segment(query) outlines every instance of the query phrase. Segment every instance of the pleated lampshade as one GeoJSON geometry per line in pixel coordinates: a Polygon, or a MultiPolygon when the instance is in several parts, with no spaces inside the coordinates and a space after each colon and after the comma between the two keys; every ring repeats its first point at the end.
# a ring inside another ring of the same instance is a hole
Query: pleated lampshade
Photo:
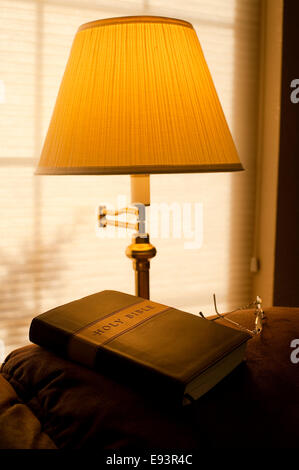
{"type": "Polygon", "coordinates": [[[199,42],[195,31],[190,23],[181,20],[161,17],[140,16],[136,17],[121,17],[96,21],[82,25],[75,36],[36,173],[41,174],[130,174],[175,173],[242,170],[241,164],[199,42]]]}

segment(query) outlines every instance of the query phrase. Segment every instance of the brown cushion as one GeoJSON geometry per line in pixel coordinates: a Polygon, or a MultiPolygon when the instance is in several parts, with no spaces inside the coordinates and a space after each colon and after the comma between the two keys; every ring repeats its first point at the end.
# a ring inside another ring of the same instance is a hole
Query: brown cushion
{"type": "Polygon", "coordinates": [[[166,410],[164,404],[154,403],[135,392],[130,387],[123,384],[119,384],[111,379],[93,371],[59,357],[46,350],[35,345],[30,345],[12,352],[2,369],[2,374],[11,384],[20,398],[32,411],[41,423],[41,428],[53,441],[58,448],[79,448],[96,446],[105,449],[135,446],[164,447],[191,447],[195,445],[194,438],[184,415],[179,410],[174,414],[166,410]]]}
{"type": "Polygon", "coordinates": [[[57,448],[51,439],[42,431],[40,422],[34,415],[28,406],[21,402],[19,398],[12,387],[0,374],[0,449],[26,449],[30,448],[39,449],[55,449],[57,448]]]}
{"type": "MultiPolygon", "coordinates": [[[[228,447],[297,447],[299,440],[298,430],[299,414],[298,399],[299,393],[298,364],[293,364],[290,359],[292,339],[299,338],[299,308],[271,308],[265,310],[266,317],[262,334],[249,340],[246,351],[246,361],[209,392],[194,404],[182,409],[174,408],[163,402],[156,403],[130,388],[130,384],[123,384],[60,357],[38,346],[30,345],[15,351],[9,355],[1,370],[2,376],[8,381],[20,400],[38,420],[41,432],[49,437],[49,446],[54,445],[60,448],[83,448],[118,449],[131,447],[179,449],[192,449],[228,447]]],[[[233,314],[234,319],[251,327],[254,320],[253,311],[233,314]]],[[[35,448],[35,441],[23,442],[29,448],[35,448]]]]}

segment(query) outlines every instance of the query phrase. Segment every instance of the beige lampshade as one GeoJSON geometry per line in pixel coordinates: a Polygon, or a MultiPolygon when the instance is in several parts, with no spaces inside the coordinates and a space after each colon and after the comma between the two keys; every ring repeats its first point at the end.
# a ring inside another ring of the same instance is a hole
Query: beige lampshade
{"type": "Polygon", "coordinates": [[[107,19],[96,21],[82,25],[75,36],[36,173],[41,174],[129,174],[176,173],[242,170],[241,164],[198,39],[192,25],[185,21],[165,17],[138,16],[107,19]]]}

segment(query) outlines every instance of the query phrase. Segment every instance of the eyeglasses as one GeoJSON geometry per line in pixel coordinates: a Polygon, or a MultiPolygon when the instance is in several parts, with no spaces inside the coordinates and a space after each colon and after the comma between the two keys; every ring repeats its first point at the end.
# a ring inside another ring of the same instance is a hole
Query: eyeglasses
{"type": "MultiPolygon", "coordinates": [[[[217,317],[209,319],[210,321],[214,321],[220,318],[233,324],[239,328],[247,332],[252,335],[256,335],[261,333],[263,325],[262,326],[262,321],[264,317],[264,313],[261,306],[262,304],[262,300],[258,295],[254,301],[244,306],[238,308],[234,310],[223,314],[219,313],[216,302],[216,296],[217,295],[213,294],[214,306],[217,317]],[[229,318],[227,318],[227,315],[231,314],[238,311],[247,309],[255,307],[255,328],[252,330],[249,329],[229,318]]],[[[199,314],[202,318],[207,319],[201,311],[199,314]]]]}

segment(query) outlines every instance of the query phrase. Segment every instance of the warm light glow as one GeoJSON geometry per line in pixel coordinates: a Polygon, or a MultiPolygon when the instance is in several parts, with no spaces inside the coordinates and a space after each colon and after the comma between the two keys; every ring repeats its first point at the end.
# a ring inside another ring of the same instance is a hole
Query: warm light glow
{"type": "Polygon", "coordinates": [[[184,21],[161,17],[142,16],[113,18],[91,22],[80,27],[75,37],[44,146],[37,173],[42,174],[113,174],[197,172],[238,170],[242,168],[197,36],[191,24],[184,21]]]}
{"type": "Polygon", "coordinates": [[[152,242],[159,252],[151,264],[151,296],[154,301],[192,312],[214,313],[212,293],[216,293],[220,311],[227,311],[252,300],[252,275],[249,271],[252,243],[255,200],[258,103],[260,36],[260,0],[201,0],[127,1],[72,0],[54,1],[2,0],[0,10],[1,26],[0,77],[5,87],[5,102],[0,103],[0,210],[1,214],[0,243],[0,339],[4,341],[5,354],[28,343],[28,329],[33,316],[78,298],[111,288],[134,295],[134,275],[131,261],[125,255],[125,249],[131,242],[131,233],[120,229],[114,238],[109,238],[109,228],[102,232],[103,240],[96,235],[96,209],[101,204],[120,208],[130,202],[130,176],[124,176],[33,176],[49,124],[76,30],[80,24],[99,18],[149,13],[189,19],[196,31],[242,162],[246,172],[151,175],[151,208],[166,203],[171,207],[178,206],[184,223],[183,206],[191,206],[192,225],[185,224],[185,238],[174,238],[173,217],[170,212],[170,238],[164,238],[162,222],[155,228],[152,222],[148,227],[152,242]],[[186,244],[197,243],[195,209],[199,202],[203,208],[203,243],[201,248],[187,249],[186,244]]]}

